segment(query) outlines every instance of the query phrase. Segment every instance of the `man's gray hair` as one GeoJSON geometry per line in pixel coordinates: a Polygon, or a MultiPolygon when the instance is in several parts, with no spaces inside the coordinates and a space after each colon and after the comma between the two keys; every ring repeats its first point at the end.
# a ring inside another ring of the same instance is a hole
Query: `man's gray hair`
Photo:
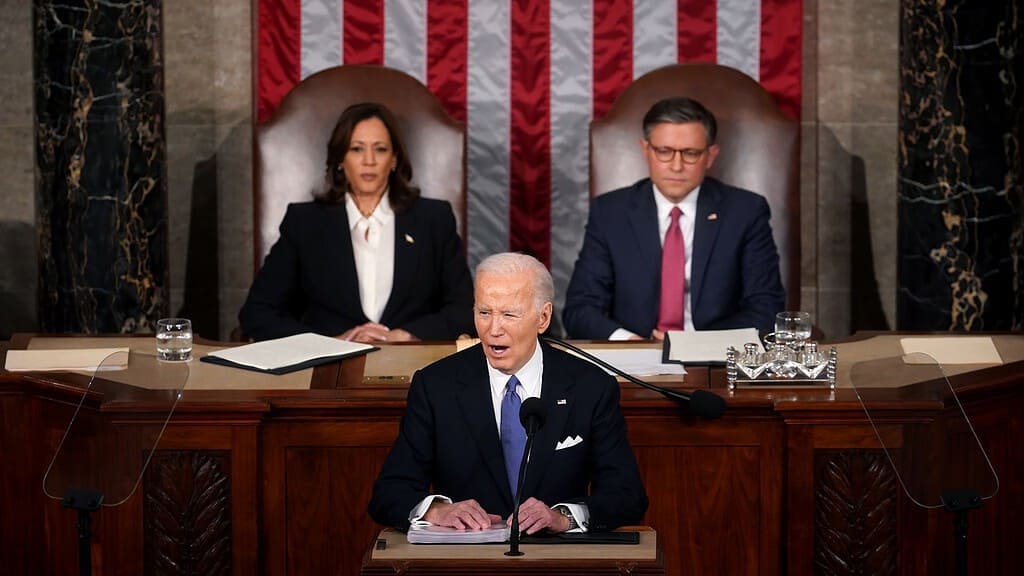
{"type": "Polygon", "coordinates": [[[527,272],[532,274],[535,303],[537,311],[541,310],[545,303],[553,302],[554,292],[553,281],[550,273],[546,267],[534,257],[521,253],[505,252],[489,256],[479,263],[476,269],[476,276],[478,280],[481,274],[487,273],[504,276],[527,272]]]}
{"type": "Polygon", "coordinates": [[[656,125],[668,123],[674,124],[701,123],[705,129],[708,146],[714,144],[717,136],[717,123],[713,114],[699,102],[693,99],[685,97],[675,97],[661,100],[654,104],[645,115],[643,121],[643,128],[644,138],[649,140],[651,132],[656,125]]]}

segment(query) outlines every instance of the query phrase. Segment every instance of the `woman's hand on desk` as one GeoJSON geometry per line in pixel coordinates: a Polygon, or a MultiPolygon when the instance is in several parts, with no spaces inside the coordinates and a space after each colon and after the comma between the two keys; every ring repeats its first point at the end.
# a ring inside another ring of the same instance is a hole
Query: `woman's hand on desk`
{"type": "Polygon", "coordinates": [[[350,329],[338,336],[339,339],[364,343],[397,342],[404,342],[418,340],[415,336],[403,329],[397,329],[391,330],[380,323],[369,322],[350,329]]]}

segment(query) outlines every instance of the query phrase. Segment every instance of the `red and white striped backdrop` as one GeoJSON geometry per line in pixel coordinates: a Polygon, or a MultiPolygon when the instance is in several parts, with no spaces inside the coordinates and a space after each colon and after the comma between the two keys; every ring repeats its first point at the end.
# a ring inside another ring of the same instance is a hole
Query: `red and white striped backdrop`
{"type": "Polygon", "coordinates": [[[802,0],[337,0],[258,0],[256,112],[260,121],[267,119],[286,93],[303,77],[337,64],[377,64],[399,69],[419,79],[435,93],[452,116],[467,124],[468,158],[468,249],[471,267],[488,254],[511,249],[532,253],[551,266],[559,296],[563,294],[582,240],[588,201],[588,122],[606,112],[618,94],[635,78],[655,68],[676,62],[711,61],[734,67],[757,79],[773,94],[784,111],[798,118],[800,101],[802,0]]]}

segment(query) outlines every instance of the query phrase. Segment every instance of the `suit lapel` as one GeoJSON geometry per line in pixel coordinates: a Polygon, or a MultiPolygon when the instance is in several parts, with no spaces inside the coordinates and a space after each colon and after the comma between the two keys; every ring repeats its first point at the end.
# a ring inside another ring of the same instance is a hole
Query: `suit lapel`
{"type": "Polygon", "coordinates": [[[344,204],[328,208],[330,224],[327,228],[328,239],[324,242],[329,254],[327,265],[328,273],[336,274],[340,292],[342,296],[342,305],[346,310],[347,315],[356,318],[363,318],[363,322],[368,321],[363,312],[360,298],[357,272],[354,257],[350,226],[344,204]]]}
{"type": "Polygon", "coordinates": [[[698,197],[697,212],[695,223],[693,254],[693,262],[691,268],[691,310],[695,310],[699,307],[705,273],[720,228],[723,215],[719,212],[721,203],[721,191],[716,182],[710,178],[705,178],[698,197]]]}
{"type": "Polygon", "coordinates": [[[477,345],[474,361],[466,365],[457,375],[457,385],[461,388],[456,397],[472,438],[475,442],[481,459],[492,476],[499,492],[505,500],[507,509],[511,510],[512,506],[511,488],[506,474],[503,453],[494,412],[485,358],[481,346],[477,345]]]}
{"type": "Polygon", "coordinates": [[[391,293],[381,317],[382,324],[387,325],[391,318],[396,314],[402,303],[406,301],[409,291],[413,289],[419,261],[416,242],[419,237],[414,205],[404,212],[395,214],[394,265],[393,283],[391,293]]]}
{"type": "Polygon", "coordinates": [[[628,218],[631,230],[635,238],[644,269],[655,275],[647,277],[657,278],[660,274],[661,256],[661,243],[658,232],[657,217],[657,211],[653,196],[653,187],[649,179],[639,185],[632,197],[628,218]]]}
{"type": "Polygon", "coordinates": [[[574,383],[564,370],[562,364],[547,345],[541,344],[544,357],[544,366],[542,380],[541,398],[547,410],[547,417],[544,425],[535,437],[531,455],[527,468],[523,500],[535,495],[549,468],[554,454],[556,445],[564,435],[567,419],[573,408],[574,398],[572,394],[574,383]],[[564,400],[564,404],[558,403],[564,400]]]}

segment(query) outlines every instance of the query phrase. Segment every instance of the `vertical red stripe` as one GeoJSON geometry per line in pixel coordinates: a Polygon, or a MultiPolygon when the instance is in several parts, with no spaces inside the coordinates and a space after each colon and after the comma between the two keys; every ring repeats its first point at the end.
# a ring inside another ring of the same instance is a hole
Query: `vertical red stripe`
{"type": "Polygon", "coordinates": [[[762,0],[761,20],[760,77],[761,84],[773,95],[783,112],[795,119],[799,119],[801,107],[802,17],[802,0],[762,0]]]}
{"type": "Polygon", "coordinates": [[[383,0],[344,0],[343,11],[343,64],[359,64],[382,65],[384,49],[384,17],[383,0]]]}
{"type": "Polygon", "coordinates": [[[510,248],[514,251],[524,251],[550,266],[550,189],[551,185],[550,132],[550,8],[547,0],[512,0],[510,8],[511,32],[510,37],[511,66],[510,187],[510,248]]]}
{"type": "Polygon", "coordinates": [[[467,116],[468,27],[468,11],[467,0],[427,0],[427,86],[442,103],[449,115],[462,122],[466,122],[467,116]]]}
{"type": "Polygon", "coordinates": [[[633,15],[632,0],[593,0],[593,96],[593,118],[600,118],[608,111],[616,98],[632,82],[633,46],[633,15]]]}
{"type": "Polygon", "coordinates": [[[257,54],[256,107],[257,119],[261,122],[269,118],[284,97],[300,79],[301,72],[300,63],[301,47],[300,40],[301,18],[301,0],[262,0],[258,2],[257,27],[257,54]]]}
{"type": "Polygon", "coordinates": [[[717,0],[679,0],[677,12],[678,62],[717,62],[717,0]]]}

